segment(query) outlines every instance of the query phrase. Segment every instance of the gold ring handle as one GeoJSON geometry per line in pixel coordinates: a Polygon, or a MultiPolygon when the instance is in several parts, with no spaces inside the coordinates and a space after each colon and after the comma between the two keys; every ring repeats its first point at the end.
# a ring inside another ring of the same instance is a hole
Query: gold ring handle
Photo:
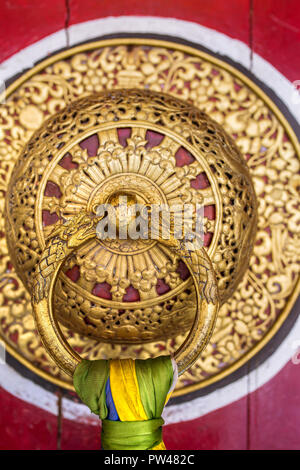
{"type": "MultiPolygon", "coordinates": [[[[56,281],[63,263],[72,252],[96,236],[96,224],[100,218],[84,213],[74,217],[64,225],[59,225],[52,233],[37,265],[32,288],[32,304],[37,328],[46,349],[52,358],[65,373],[72,376],[81,359],[79,355],[71,348],[65,339],[54,316],[53,297],[56,281]]],[[[192,251],[188,250],[183,242],[172,237],[168,240],[159,238],[159,242],[164,244],[173,250],[183,259],[191,274],[196,289],[196,312],[193,325],[184,342],[174,355],[178,368],[178,373],[181,374],[193,365],[206,345],[212,333],[219,307],[219,298],[216,278],[212,264],[205,248],[201,247],[192,251]]]]}

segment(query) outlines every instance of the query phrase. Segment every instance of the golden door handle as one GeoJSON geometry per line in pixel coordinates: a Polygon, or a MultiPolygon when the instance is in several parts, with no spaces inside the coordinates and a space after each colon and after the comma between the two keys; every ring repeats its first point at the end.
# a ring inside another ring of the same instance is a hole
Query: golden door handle
{"type": "MultiPolygon", "coordinates": [[[[70,254],[89,240],[96,237],[96,224],[100,218],[84,213],[74,217],[64,225],[58,225],[52,233],[37,265],[32,290],[32,304],[38,331],[45,347],[52,358],[67,374],[72,376],[81,359],[79,355],[69,346],[62,333],[54,314],[53,297],[56,281],[63,263],[70,254]]],[[[196,312],[193,325],[181,347],[175,352],[174,357],[178,366],[178,373],[181,374],[194,364],[209,340],[215,323],[219,307],[219,298],[216,278],[212,264],[206,250],[202,247],[191,251],[187,249],[182,241],[172,237],[168,240],[159,238],[159,242],[164,244],[174,251],[183,259],[191,274],[196,289],[196,312]]]]}

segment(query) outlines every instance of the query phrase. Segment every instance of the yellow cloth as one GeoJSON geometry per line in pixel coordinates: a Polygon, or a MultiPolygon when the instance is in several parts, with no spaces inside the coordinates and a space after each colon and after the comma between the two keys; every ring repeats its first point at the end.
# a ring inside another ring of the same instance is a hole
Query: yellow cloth
{"type": "Polygon", "coordinates": [[[113,400],[121,421],[144,421],[148,419],[143,407],[140,395],[138,382],[137,379],[135,367],[135,362],[130,359],[121,360],[117,359],[110,361],[110,383],[113,400]]]}

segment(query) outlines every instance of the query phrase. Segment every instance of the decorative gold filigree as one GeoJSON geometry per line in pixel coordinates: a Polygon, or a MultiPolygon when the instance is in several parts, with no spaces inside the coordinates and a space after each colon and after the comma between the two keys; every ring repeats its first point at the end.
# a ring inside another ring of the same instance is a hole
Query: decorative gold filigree
{"type": "MultiPolygon", "coordinates": [[[[215,206],[215,230],[208,248],[217,276],[222,303],[231,296],[247,268],[254,241],[256,226],[256,201],[248,169],[234,144],[218,125],[204,114],[185,102],[154,92],[132,89],[92,95],[75,102],[48,120],[35,134],[21,155],[12,174],[7,194],[7,223],[10,236],[7,240],[11,257],[17,272],[29,290],[33,271],[53,224],[44,227],[42,215],[46,208],[64,220],[107,203],[112,196],[120,191],[135,194],[145,204],[180,206],[189,203],[194,205],[215,206]],[[189,152],[190,161],[181,166],[176,166],[176,157],[179,150],[189,152]],[[201,189],[193,188],[192,183],[200,175],[206,175],[208,186],[201,189]],[[125,128],[130,135],[124,145],[120,145],[118,131],[125,128]],[[85,146],[89,138],[94,140],[93,156],[89,156],[85,146]],[[56,186],[58,192],[52,197],[46,192],[49,183],[56,186]],[[68,169],[62,166],[67,156],[76,168],[68,169]],[[151,144],[150,131],[162,141],[155,145],[151,144]],[[28,199],[36,200],[33,206],[28,199]]],[[[78,279],[76,284],[63,275],[56,291],[56,311],[59,319],[74,331],[107,342],[140,343],[141,338],[148,341],[160,341],[186,332],[192,327],[194,312],[185,310],[185,302],[169,303],[184,292],[191,297],[193,286],[191,280],[184,282],[177,273],[175,290],[168,283],[169,293],[159,297],[156,291],[158,280],[162,278],[161,266],[168,268],[163,281],[174,279],[179,260],[164,246],[148,243],[145,249],[132,250],[130,240],[105,242],[102,247],[95,241],[90,242],[84,256],[80,249],[75,257],[85,263],[79,263],[78,279]],[[101,299],[94,294],[95,281],[86,275],[86,266],[104,272],[99,275],[110,287],[111,300],[101,299]],[[139,302],[127,302],[123,299],[130,285],[137,290],[139,302]],[[161,307],[159,314],[159,329],[151,315],[161,307]]],[[[196,224],[196,208],[191,218],[193,232],[196,224]]],[[[72,261],[67,268],[71,269],[75,266],[72,261]]]]}
{"type": "MultiPolygon", "coordinates": [[[[47,118],[75,99],[88,94],[118,87],[131,86],[165,92],[193,103],[223,126],[233,138],[247,159],[258,197],[258,231],[250,268],[233,296],[221,309],[213,337],[197,364],[180,379],[176,393],[180,394],[212,382],[228,374],[259,350],[278,328],[290,310],[295,295],[299,269],[296,257],[299,250],[299,194],[299,145],[290,127],[274,104],[246,77],[226,64],[206,54],[187,47],[160,41],[129,39],[109,41],[82,46],[81,52],[67,51],[38,66],[8,90],[9,98],[0,112],[1,191],[6,191],[13,167],[26,142],[47,118]]],[[[13,354],[46,378],[69,388],[69,383],[46,354],[34,330],[29,297],[11,265],[4,236],[4,216],[0,218],[1,230],[1,285],[0,300],[1,334],[13,354]]],[[[181,336],[163,343],[149,343],[142,346],[101,345],[95,340],[85,338],[62,327],[71,346],[85,357],[92,359],[127,356],[142,358],[159,354],[166,348],[176,349],[185,337],[181,336]]],[[[1,198],[1,211],[4,215],[4,198],[1,198]]],[[[33,227],[26,226],[28,238],[33,227]]],[[[190,297],[189,304],[192,311],[194,299],[190,297]]],[[[179,131],[185,139],[186,128],[179,131]]],[[[213,260],[222,264],[222,256],[213,260]]],[[[33,204],[29,193],[28,202],[33,204]]]]}

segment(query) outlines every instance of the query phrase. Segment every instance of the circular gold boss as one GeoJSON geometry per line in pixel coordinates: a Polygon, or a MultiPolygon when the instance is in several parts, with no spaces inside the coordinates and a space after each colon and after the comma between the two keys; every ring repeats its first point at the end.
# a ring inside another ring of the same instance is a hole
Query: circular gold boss
{"type": "MultiPolygon", "coordinates": [[[[57,220],[70,219],[79,212],[93,213],[96,207],[122,195],[130,194],[137,203],[173,206],[189,204],[195,208],[190,221],[194,225],[198,205],[204,211],[203,226],[205,247],[214,267],[217,279],[221,306],[231,297],[247,268],[251,255],[256,227],[256,200],[250,174],[244,159],[233,141],[217,123],[188,103],[165,94],[152,91],[119,89],[83,97],[67,106],[44,123],[21,154],[12,174],[6,200],[7,241],[12,262],[25,287],[31,292],[32,274],[57,220]]],[[[181,271],[178,258],[165,246],[152,239],[145,241],[117,237],[113,239],[93,239],[69,258],[60,273],[55,292],[55,314],[61,323],[75,333],[109,344],[142,344],[160,341],[186,334],[191,329],[194,319],[195,292],[191,277],[181,271]],[[128,301],[127,290],[134,292],[134,300],[128,301]],[[103,295],[100,285],[104,284],[109,291],[103,295]],[[69,272],[77,272],[73,279],[69,272]]]]}

